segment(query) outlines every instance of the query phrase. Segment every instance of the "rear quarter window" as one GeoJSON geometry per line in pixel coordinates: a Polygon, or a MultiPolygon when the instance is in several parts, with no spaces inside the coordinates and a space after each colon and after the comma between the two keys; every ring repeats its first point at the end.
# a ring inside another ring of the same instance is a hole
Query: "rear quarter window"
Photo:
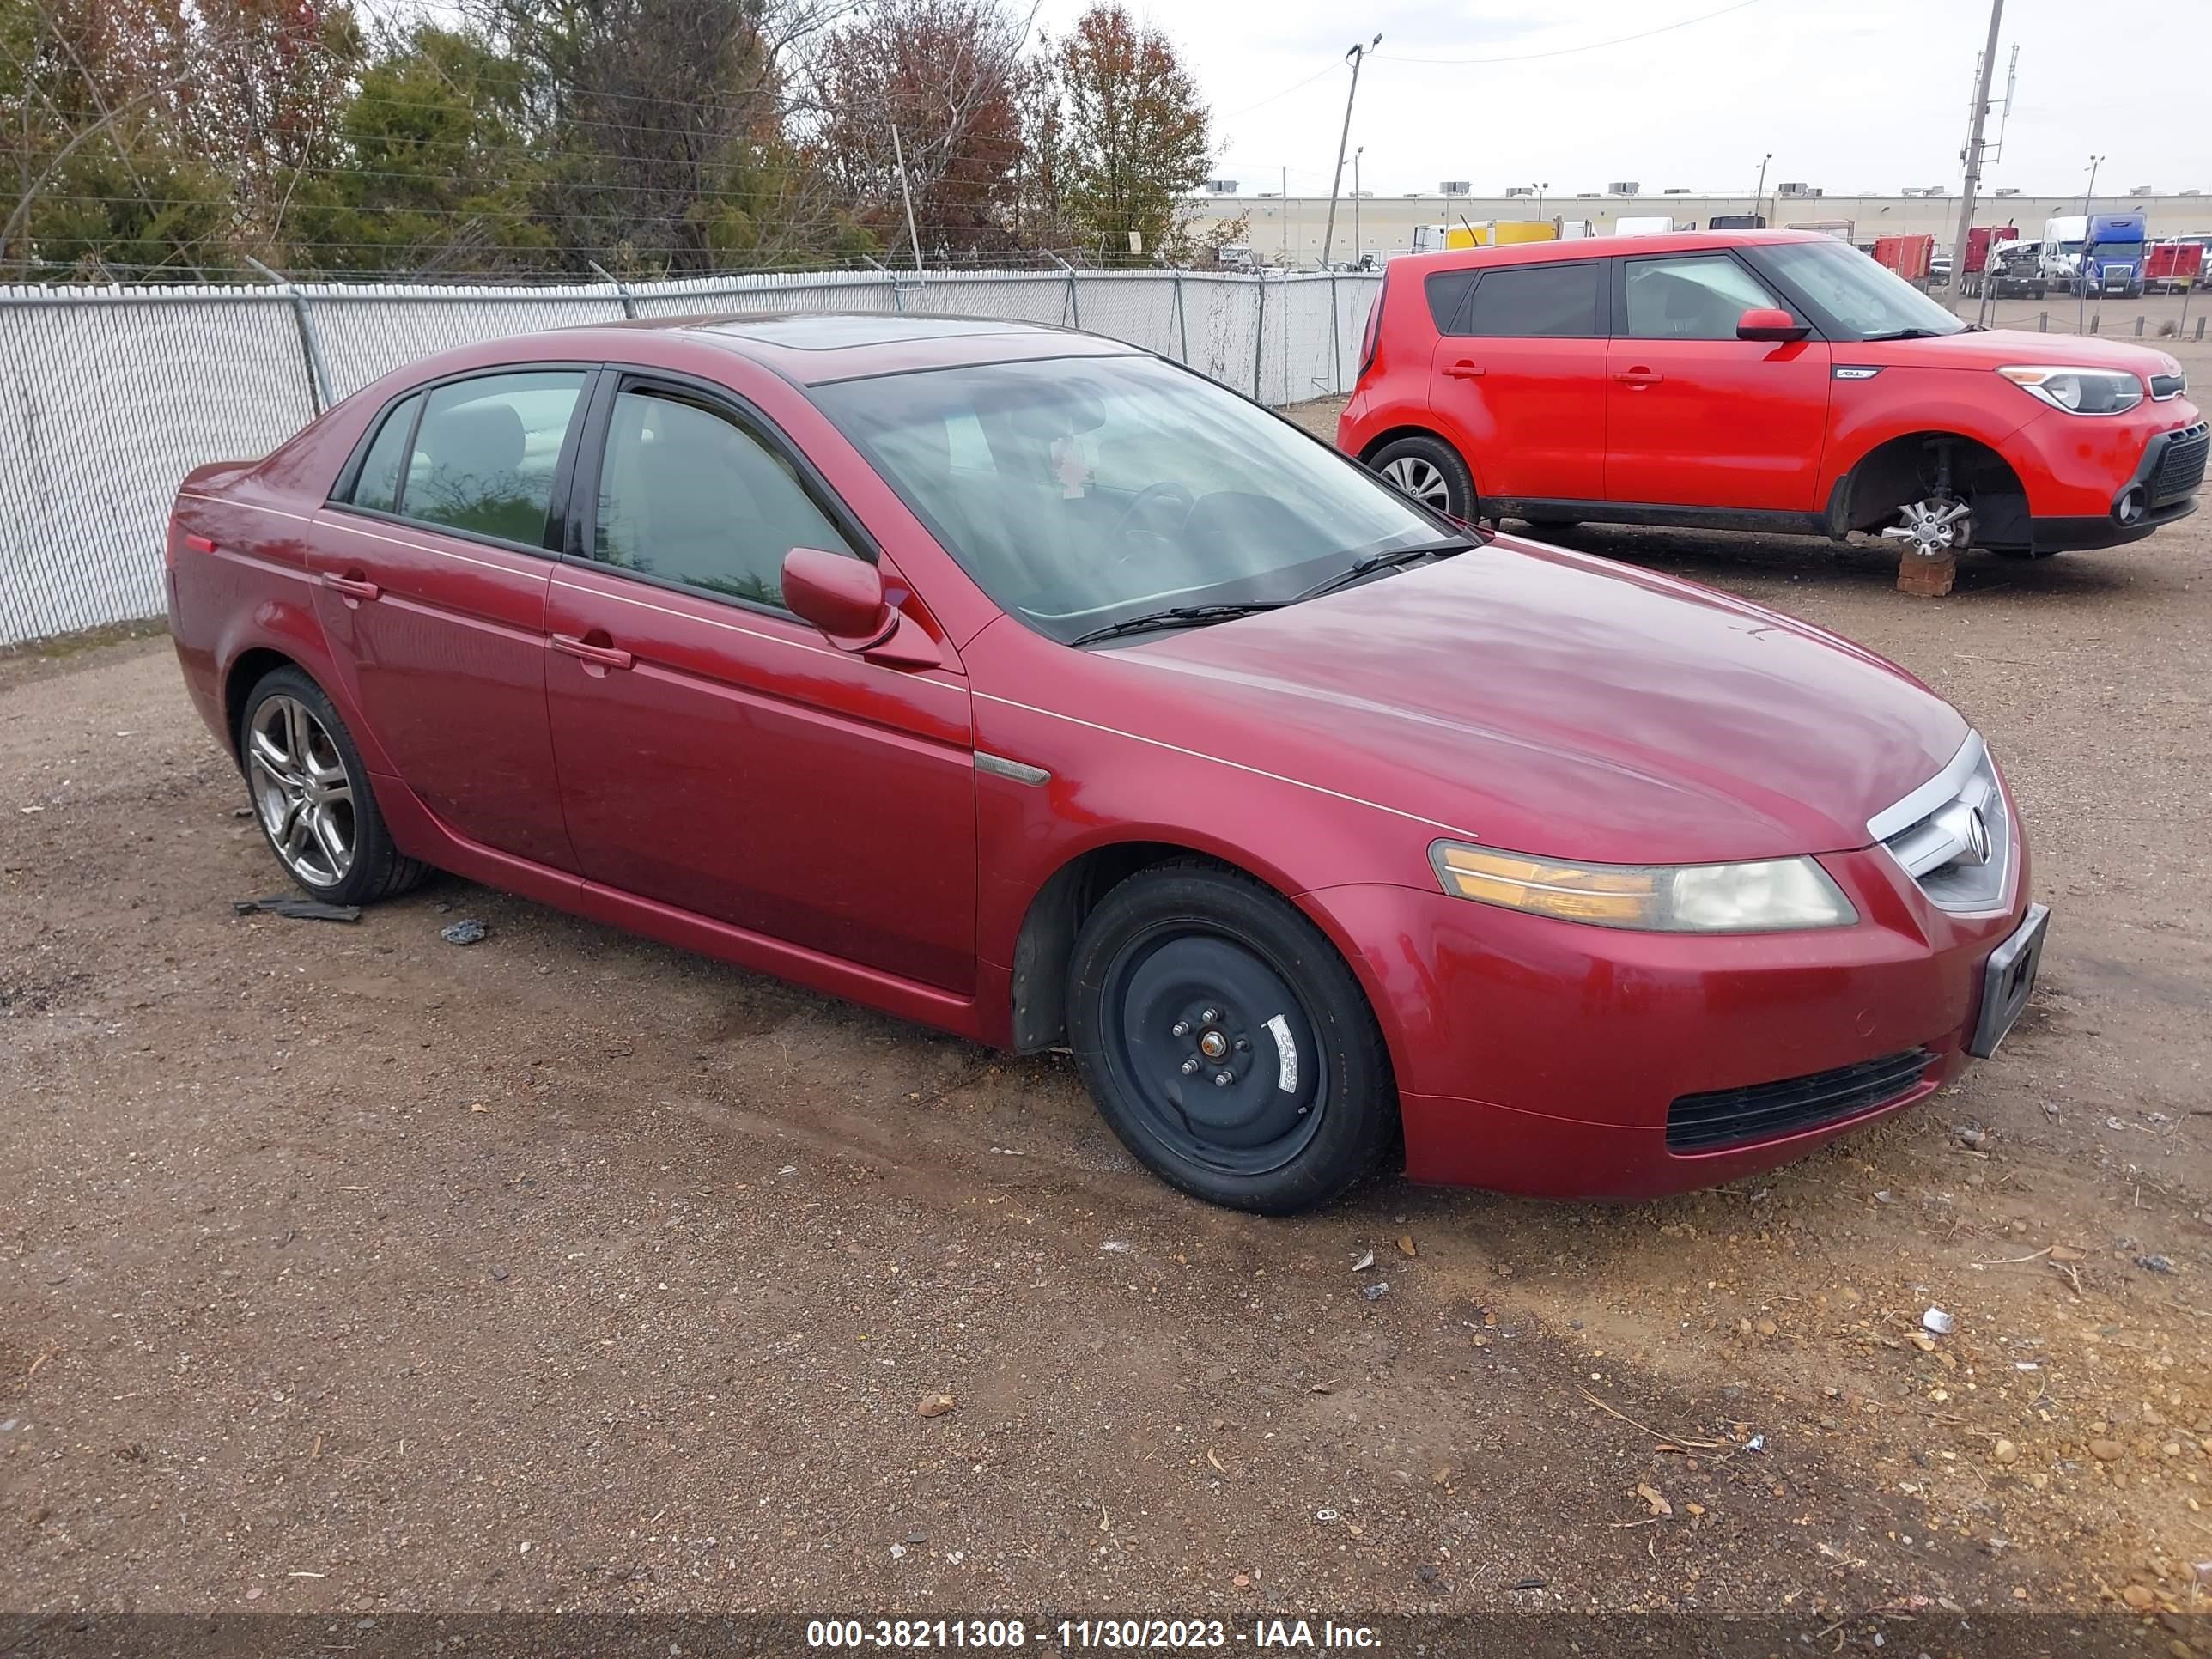
{"type": "Polygon", "coordinates": [[[1430,314],[1438,332],[1451,333],[1469,289],[1474,286],[1476,272],[1468,270],[1438,271],[1425,278],[1425,289],[1430,314]]]}

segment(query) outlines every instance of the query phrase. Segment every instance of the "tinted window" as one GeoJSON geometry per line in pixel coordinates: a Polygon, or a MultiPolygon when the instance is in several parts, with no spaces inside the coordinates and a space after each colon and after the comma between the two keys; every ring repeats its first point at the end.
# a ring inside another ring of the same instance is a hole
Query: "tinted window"
{"type": "Polygon", "coordinates": [[[1435,325],[1440,332],[1451,332],[1468,290],[1474,283],[1475,273],[1471,270],[1437,272],[1427,277],[1425,285],[1428,306],[1435,325]]]}
{"type": "Polygon", "coordinates": [[[1493,269],[1481,272],[1471,304],[1455,333],[1479,337],[1587,337],[1602,334],[1601,281],[1605,267],[1601,261],[1582,261],[1493,269]]]}
{"type": "Polygon", "coordinates": [[[418,393],[400,402],[386,417],[366,455],[350,498],[356,505],[384,512],[397,512],[402,456],[422,399],[418,393]]]}
{"type": "Polygon", "coordinates": [[[807,495],[787,464],[724,413],[698,403],[650,390],[629,390],[617,395],[611,411],[598,502],[592,556],[606,564],[745,600],[780,605],[783,556],[796,545],[851,553],[848,541],[807,495]]]}
{"type": "Polygon", "coordinates": [[[1781,306],[1775,295],[1734,259],[1723,254],[1663,259],[1628,261],[1626,276],[1626,334],[1637,339],[1733,340],[1742,313],[1748,309],[1781,306]]]}
{"type": "Polygon", "coordinates": [[[548,371],[498,374],[453,383],[430,391],[412,450],[398,510],[409,518],[535,547],[544,541],[554,473],[585,376],[580,371],[548,371]]]}

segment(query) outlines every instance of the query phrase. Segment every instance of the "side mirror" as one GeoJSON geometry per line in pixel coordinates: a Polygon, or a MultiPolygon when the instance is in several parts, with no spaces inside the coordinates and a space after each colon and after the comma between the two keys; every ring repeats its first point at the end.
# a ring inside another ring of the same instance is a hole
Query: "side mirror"
{"type": "Polygon", "coordinates": [[[882,642],[895,629],[898,617],[887,599],[880,572],[873,563],[851,556],[801,546],[789,549],[781,567],[783,603],[801,619],[817,627],[841,648],[862,652],[882,642]]]}
{"type": "Polygon", "coordinates": [[[1790,313],[1777,307],[1753,307],[1744,311],[1736,326],[1736,337],[1743,340],[1784,343],[1802,340],[1810,332],[1808,325],[1797,322],[1790,313]]]}

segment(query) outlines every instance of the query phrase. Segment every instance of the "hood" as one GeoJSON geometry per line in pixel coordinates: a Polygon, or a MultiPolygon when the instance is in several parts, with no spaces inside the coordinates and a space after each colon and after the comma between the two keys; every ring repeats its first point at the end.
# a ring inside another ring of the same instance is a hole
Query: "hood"
{"type": "Polygon", "coordinates": [[[1501,538],[1488,546],[1281,611],[1159,637],[1109,654],[1128,672],[1180,677],[1206,714],[1210,749],[1458,829],[1507,850],[1618,863],[1692,863],[1863,848],[1869,818],[1935,775],[1956,752],[1969,730],[1959,714],[1899,669],[1834,635],[1729,596],[1587,556],[1501,538]]]}
{"type": "Polygon", "coordinates": [[[1992,330],[1917,340],[1864,343],[1838,342],[1833,349],[1838,362],[1921,367],[1994,369],[2011,363],[2118,369],[2143,378],[2182,373],[2177,359],[2155,348],[2083,336],[2067,336],[2015,330],[1992,330]]]}

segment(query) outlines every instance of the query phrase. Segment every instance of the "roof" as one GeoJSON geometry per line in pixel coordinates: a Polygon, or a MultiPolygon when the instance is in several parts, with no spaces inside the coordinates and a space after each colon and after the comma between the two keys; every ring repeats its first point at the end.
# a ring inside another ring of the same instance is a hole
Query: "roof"
{"type": "Polygon", "coordinates": [[[1559,240],[1486,247],[1449,249],[1392,260],[1393,266],[1406,262],[1419,268],[1449,270],[1522,263],[1543,263],[1564,259],[1690,252],[1747,246],[1832,242],[1837,240],[1820,232],[1783,230],[1711,230],[1668,232],[1559,240]]]}
{"type": "Polygon", "coordinates": [[[1012,319],[951,316],[887,315],[863,313],[747,313],[652,319],[613,325],[617,328],[682,331],[690,338],[746,357],[797,383],[806,385],[923,369],[1052,357],[1138,354],[1139,347],[1059,326],[1012,319]]]}

